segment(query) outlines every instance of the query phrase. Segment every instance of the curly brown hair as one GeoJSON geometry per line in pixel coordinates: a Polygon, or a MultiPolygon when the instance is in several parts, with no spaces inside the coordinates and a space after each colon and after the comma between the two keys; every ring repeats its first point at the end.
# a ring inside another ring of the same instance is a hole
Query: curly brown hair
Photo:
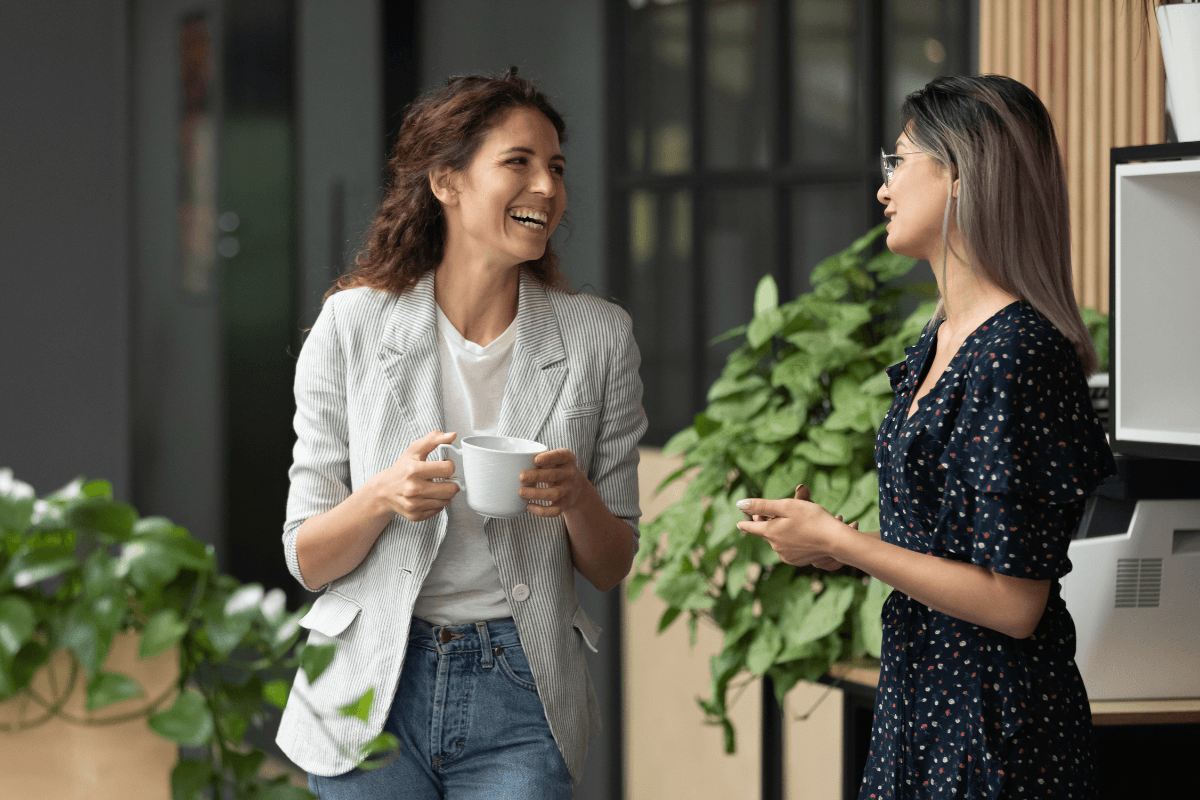
{"type": "MultiPolygon", "coordinates": [[[[398,294],[412,287],[423,274],[436,268],[442,260],[447,226],[441,205],[432,192],[429,175],[443,166],[456,171],[467,169],[487,134],[514,109],[525,107],[539,111],[554,125],[560,145],[567,140],[564,120],[532,82],[519,76],[515,67],[498,77],[480,76],[451,77],[444,87],[427,94],[408,107],[388,165],[388,187],[376,213],[367,245],[358,252],[353,269],[340,277],[325,297],[345,289],[366,286],[398,294]]],[[[521,264],[534,279],[551,288],[567,288],[550,242],[539,259],[521,264]]]]}

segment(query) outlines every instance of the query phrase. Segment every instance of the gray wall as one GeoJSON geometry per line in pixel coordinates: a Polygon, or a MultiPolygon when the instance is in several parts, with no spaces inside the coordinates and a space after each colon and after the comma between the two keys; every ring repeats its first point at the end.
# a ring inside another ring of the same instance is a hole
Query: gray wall
{"type": "Polygon", "coordinates": [[[321,299],[335,277],[351,261],[372,220],[381,185],[383,156],[381,19],[380,0],[298,0],[297,73],[300,216],[300,319],[302,327],[309,328],[319,312],[321,299]]]}
{"type": "Polygon", "coordinates": [[[590,284],[601,296],[606,293],[602,260],[604,223],[603,4],[602,0],[523,0],[518,4],[481,0],[425,0],[419,10],[420,85],[423,91],[439,86],[451,75],[494,73],[516,64],[523,76],[533,79],[567,121],[568,141],[563,150],[568,160],[567,181],[569,204],[567,214],[554,239],[564,272],[575,290],[590,284]]]}
{"type": "Polygon", "coordinates": [[[0,9],[0,96],[4,97],[0,135],[0,275],[0,461],[43,495],[79,475],[111,479],[118,496],[128,498],[131,486],[129,316],[126,52],[126,10],[122,0],[61,0],[51,3],[4,3],[0,9]]]}
{"type": "Polygon", "coordinates": [[[223,459],[221,325],[218,263],[211,275],[207,293],[189,294],[183,286],[176,218],[180,180],[178,130],[183,108],[178,48],[179,25],[183,14],[204,10],[209,16],[214,66],[209,108],[220,109],[220,21],[218,0],[133,0],[130,11],[132,187],[132,274],[134,454],[134,499],[142,515],[166,515],[201,539],[215,545],[223,562],[223,459]]]}

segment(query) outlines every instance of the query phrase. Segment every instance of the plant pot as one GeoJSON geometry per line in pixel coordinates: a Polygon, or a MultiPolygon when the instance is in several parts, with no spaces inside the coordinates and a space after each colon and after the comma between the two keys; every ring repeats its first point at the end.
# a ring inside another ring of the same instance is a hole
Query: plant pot
{"type": "MultiPolygon", "coordinates": [[[[144,716],[124,722],[104,725],[76,724],[57,716],[35,727],[16,732],[0,731],[0,798],[52,798],[56,800],[167,800],[171,797],[170,776],[178,757],[178,746],[152,733],[144,716]]],[[[178,655],[175,648],[151,659],[138,659],[138,635],[129,633],[117,635],[105,663],[105,669],[130,676],[141,684],[146,697],[115,704],[91,713],[84,708],[88,674],[80,667],[74,688],[63,707],[63,712],[77,718],[106,719],[134,712],[168,689],[178,676],[178,655]]],[[[26,720],[39,718],[42,708],[20,694],[0,704],[0,723],[10,727],[22,717],[26,720]]],[[[70,672],[71,655],[66,651],[58,651],[52,659],[56,681],[61,691],[70,672]]],[[[53,697],[49,667],[43,667],[33,678],[32,686],[42,697],[53,697]]]]}
{"type": "Polygon", "coordinates": [[[1179,142],[1200,140],[1200,2],[1159,6],[1156,11],[1166,75],[1167,102],[1177,139],[1179,142]]]}

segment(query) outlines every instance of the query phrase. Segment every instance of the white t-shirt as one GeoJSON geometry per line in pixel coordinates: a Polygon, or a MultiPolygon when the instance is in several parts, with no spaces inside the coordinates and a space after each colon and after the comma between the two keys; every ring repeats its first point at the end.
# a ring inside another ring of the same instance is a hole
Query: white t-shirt
{"type": "MultiPolygon", "coordinates": [[[[459,492],[445,509],[448,517],[446,534],[416,601],[414,616],[440,625],[496,619],[512,616],[487,540],[483,518],[467,505],[464,493],[459,492]]],[[[497,339],[483,347],[467,340],[457,331],[439,307],[436,311],[437,319],[443,413],[446,430],[457,433],[456,443],[471,435],[495,435],[517,331],[516,319],[497,339]]]]}

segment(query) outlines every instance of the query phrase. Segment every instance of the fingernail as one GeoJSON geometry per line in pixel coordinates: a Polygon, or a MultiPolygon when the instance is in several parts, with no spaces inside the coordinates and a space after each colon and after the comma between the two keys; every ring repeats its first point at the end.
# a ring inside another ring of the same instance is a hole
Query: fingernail
{"type": "Polygon", "coordinates": [[[743,510],[749,508],[752,502],[748,499],[744,499],[737,502],[736,505],[738,508],[743,510]]]}

